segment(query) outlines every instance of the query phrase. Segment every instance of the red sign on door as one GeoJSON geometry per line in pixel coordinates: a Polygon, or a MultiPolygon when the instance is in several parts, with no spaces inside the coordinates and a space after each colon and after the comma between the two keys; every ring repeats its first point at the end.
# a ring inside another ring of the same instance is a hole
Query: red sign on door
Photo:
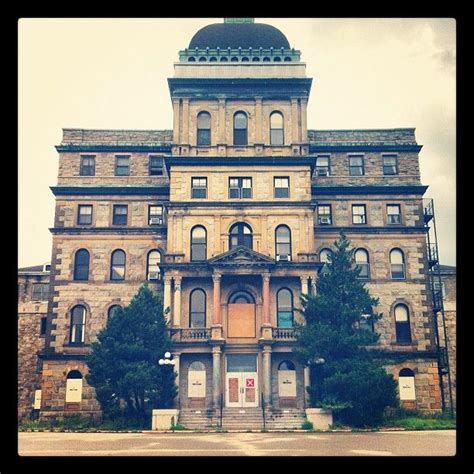
{"type": "Polygon", "coordinates": [[[253,388],[254,386],[254,379],[250,378],[246,379],[246,387],[249,388],[253,388]]]}

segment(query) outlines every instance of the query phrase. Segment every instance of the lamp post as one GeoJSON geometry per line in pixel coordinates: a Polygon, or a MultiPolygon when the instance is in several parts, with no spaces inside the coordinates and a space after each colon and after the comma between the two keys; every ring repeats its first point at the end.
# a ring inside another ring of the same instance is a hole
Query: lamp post
{"type": "Polygon", "coordinates": [[[158,361],[159,365],[170,365],[174,366],[175,364],[175,360],[173,359],[171,359],[171,354],[170,352],[166,352],[164,355],[164,358],[162,358],[158,361]]]}

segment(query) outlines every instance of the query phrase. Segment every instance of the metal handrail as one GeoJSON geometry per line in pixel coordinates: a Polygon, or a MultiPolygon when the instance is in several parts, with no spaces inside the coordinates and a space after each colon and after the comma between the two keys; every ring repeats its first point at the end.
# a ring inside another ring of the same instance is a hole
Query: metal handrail
{"type": "Polygon", "coordinates": [[[223,393],[221,393],[220,396],[220,428],[222,428],[223,424],[223,393]]]}
{"type": "Polygon", "coordinates": [[[262,407],[263,423],[263,429],[266,430],[266,421],[265,404],[264,395],[262,391],[261,396],[262,407]]]}

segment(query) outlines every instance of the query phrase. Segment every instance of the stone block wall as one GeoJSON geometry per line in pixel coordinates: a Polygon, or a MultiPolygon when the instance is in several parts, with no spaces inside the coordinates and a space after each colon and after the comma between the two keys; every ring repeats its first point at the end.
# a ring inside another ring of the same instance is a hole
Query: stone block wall
{"type": "Polygon", "coordinates": [[[441,396],[437,361],[432,359],[421,359],[413,358],[406,361],[385,366],[387,372],[393,375],[398,384],[400,370],[404,368],[410,369],[414,372],[415,384],[415,390],[416,400],[407,400],[400,402],[404,408],[432,412],[440,411],[442,406],[441,403],[441,396]]]}

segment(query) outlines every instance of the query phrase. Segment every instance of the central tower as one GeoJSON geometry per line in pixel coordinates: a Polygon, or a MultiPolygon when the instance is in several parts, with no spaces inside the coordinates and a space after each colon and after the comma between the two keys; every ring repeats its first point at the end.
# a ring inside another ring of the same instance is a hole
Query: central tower
{"type": "Polygon", "coordinates": [[[174,77],[168,80],[174,113],[173,132],[173,155],[240,156],[284,156],[308,154],[307,105],[312,79],[305,77],[306,64],[300,61],[300,52],[291,47],[285,35],[273,26],[257,23],[248,18],[227,18],[223,23],[208,25],[197,32],[190,41],[189,47],[179,52],[179,61],[174,66],[174,77]]]}

